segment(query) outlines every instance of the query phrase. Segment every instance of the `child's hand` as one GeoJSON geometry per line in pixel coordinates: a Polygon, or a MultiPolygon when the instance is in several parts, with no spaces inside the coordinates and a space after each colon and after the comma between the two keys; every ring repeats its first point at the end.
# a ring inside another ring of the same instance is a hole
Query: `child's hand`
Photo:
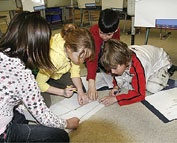
{"type": "Polygon", "coordinates": [[[96,89],[95,81],[93,79],[89,79],[88,84],[88,93],[87,91],[89,99],[92,100],[97,100],[98,98],[98,93],[96,89]]]}
{"type": "Polygon", "coordinates": [[[89,99],[87,95],[85,94],[87,93],[81,92],[83,93],[78,93],[78,102],[80,105],[84,105],[88,103],[89,101],[89,99]]]}
{"type": "Polygon", "coordinates": [[[64,94],[63,92],[64,97],[67,97],[68,98],[72,96],[74,91],[76,91],[76,88],[75,88],[71,86],[67,86],[64,90],[64,94]]]}
{"type": "Polygon", "coordinates": [[[67,127],[65,128],[70,129],[77,129],[78,128],[80,119],[76,117],[72,117],[74,118],[67,119],[67,127]]]}
{"type": "Polygon", "coordinates": [[[106,96],[104,97],[100,99],[99,98],[99,102],[100,102],[106,106],[108,106],[114,104],[116,101],[117,103],[117,100],[115,96],[106,96]]]}
{"type": "Polygon", "coordinates": [[[119,94],[120,92],[120,90],[116,88],[112,88],[114,89],[110,90],[109,95],[111,96],[115,96],[119,94]]]}

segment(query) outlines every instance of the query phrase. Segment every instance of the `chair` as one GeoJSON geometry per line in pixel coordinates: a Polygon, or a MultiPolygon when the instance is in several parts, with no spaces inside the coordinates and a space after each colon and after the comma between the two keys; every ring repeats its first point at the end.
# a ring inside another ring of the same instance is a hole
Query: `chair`
{"type": "Polygon", "coordinates": [[[95,0],[78,0],[78,7],[80,10],[81,24],[80,23],[81,27],[83,26],[83,22],[85,14],[86,11],[88,14],[88,20],[91,25],[91,10],[95,10],[96,9],[96,5],[95,0]]]}
{"type": "Polygon", "coordinates": [[[45,5],[37,5],[39,6],[35,6],[34,5],[33,10],[32,12],[38,14],[43,17],[45,18],[45,7],[46,9],[45,5]]]}
{"type": "Polygon", "coordinates": [[[45,13],[47,21],[48,21],[51,25],[54,20],[55,22],[55,19],[62,21],[60,22],[63,23],[62,18],[62,9],[59,7],[54,7],[52,8],[46,8],[45,13]]]}
{"type": "Polygon", "coordinates": [[[7,16],[0,16],[0,20],[3,20],[6,24],[8,27],[7,16]]]}
{"type": "Polygon", "coordinates": [[[123,33],[124,32],[125,32],[126,25],[127,15],[127,11],[125,10],[126,8],[126,0],[102,0],[102,10],[109,8],[113,9],[114,10],[119,12],[119,14],[121,19],[121,15],[123,15],[124,21],[123,33]]]}
{"type": "MultiPolygon", "coordinates": [[[[88,20],[91,26],[93,20],[97,18],[95,17],[92,15],[92,11],[99,10],[100,11],[101,10],[101,6],[97,6],[96,3],[85,3],[85,8],[88,12],[88,20]]],[[[97,21],[99,19],[95,20],[97,21]]]]}
{"type": "Polygon", "coordinates": [[[171,29],[176,30],[177,30],[177,19],[156,19],[155,26],[155,27],[160,29],[160,39],[162,40],[163,38],[163,40],[167,38],[171,35],[171,32],[167,32],[168,29],[173,30],[171,29]],[[162,34],[162,30],[165,30],[165,34],[163,36],[162,34]]]}

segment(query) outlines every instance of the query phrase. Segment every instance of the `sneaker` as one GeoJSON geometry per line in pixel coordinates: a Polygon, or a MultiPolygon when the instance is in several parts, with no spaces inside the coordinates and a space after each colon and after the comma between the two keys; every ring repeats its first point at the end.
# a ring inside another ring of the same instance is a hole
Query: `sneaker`
{"type": "Polygon", "coordinates": [[[176,70],[177,72],[177,66],[173,65],[168,69],[168,72],[171,77],[173,75],[176,70]]]}

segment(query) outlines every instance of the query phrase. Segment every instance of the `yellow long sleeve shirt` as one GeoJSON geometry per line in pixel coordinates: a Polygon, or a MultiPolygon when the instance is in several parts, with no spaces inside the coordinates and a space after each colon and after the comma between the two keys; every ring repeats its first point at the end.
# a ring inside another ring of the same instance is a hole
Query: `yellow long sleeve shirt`
{"type": "Polygon", "coordinates": [[[71,74],[71,78],[76,77],[80,77],[80,65],[76,65],[70,61],[66,55],[65,50],[64,44],[65,42],[63,38],[62,38],[60,34],[56,34],[51,38],[50,45],[50,55],[52,63],[53,63],[57,70],[53,73],[50,74],[46,72],[48,71],[43,71],[39,69],[39,71],[37,75],[36,79],[38,83],[39,87],[42,92],[46,92],[48,89],[50,85],[46,82],[51,78],[57,80],[61,78],[62,75],[68,72],[72,73],[71,74]]]}

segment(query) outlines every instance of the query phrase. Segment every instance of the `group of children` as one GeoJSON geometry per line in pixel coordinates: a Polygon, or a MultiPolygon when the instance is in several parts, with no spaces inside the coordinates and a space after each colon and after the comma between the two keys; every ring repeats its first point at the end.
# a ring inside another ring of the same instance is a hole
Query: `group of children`
{"type": "Polygon", "coordinates": [[[23,12],[14,16],[9,25],[7,31],[0,41],[0,130],[0,142],[69,142],[69,137],[64,128],[75,129],[79,126],[79,119],[75,117],[65,120],[52,113],[46,105],[40,92],[62,96],[68,98],[72,96],[73,92],[77,90],[78,96],[78,103],[81,105],[87,104],[91,100],[98,100],[106,106],[116,103],[120,105],[125,105],[130,104],[144,100],[146,90],[154,93],[164,88],[167,84],[169,73],[173,73],[176,69],[171,63],[170,59],[167,54],[163,49],[148,45],[139,46],[135,45],[129,46],[120,40],[119,17],[117,12],[110,9],[106,9],[101,11],[98,24],[92,26],[89,30],[78,27],[72,24],[67,24],[63,26],[61,32],[51,37],[51,32],[49,24],[41,16],[28,12],[23,12]],[[96,87],[96,73],[102,71],[106,71],[107,74],[111,74],[113,78],[113,89],[110,89],[109,95],[99,99],[96,87]],[[84,91],[80,75],[80,64],[85,63],[87,69],[88,91],[84,91]],[[29,124],[26,120],[20,107],[23,103],[39,124],[35,125],[29,124]],[[38,67],[39,71],[35,78],[30,70],[38,67]],[[122,88],[128,89],[123,93],[122,88]],[[104,70],[99,70],[99,68],[104,69],[104,70]]]}

